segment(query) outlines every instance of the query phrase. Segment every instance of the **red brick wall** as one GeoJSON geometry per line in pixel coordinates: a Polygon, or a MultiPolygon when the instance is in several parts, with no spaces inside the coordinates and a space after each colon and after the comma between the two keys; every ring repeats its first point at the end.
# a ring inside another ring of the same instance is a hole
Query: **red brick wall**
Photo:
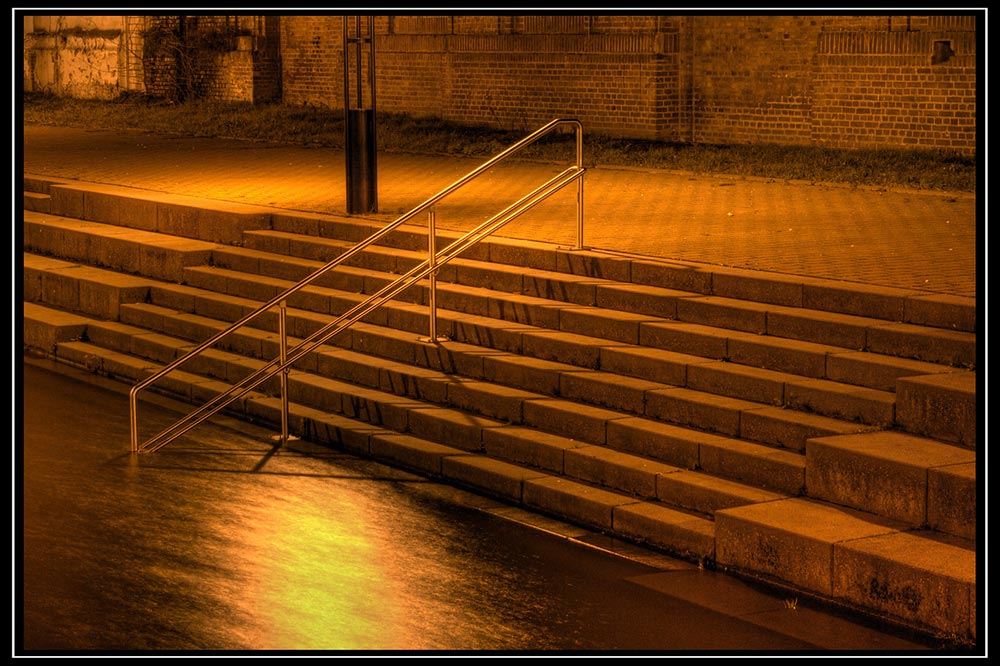
{"type": "MultiPolygon", "coordinates": [[[[976,27],[974,17],[857,15],[814,16],[502,15],[376,16],[377,109],[508,129],[529,130],[555,117],[580,118],[588,131],[623,137],[720,143],[766,142],[795,145],[925,147],[974,153],[976,145],[976,27]],[[954,53],[947,62],[931,64],[931,53],[937,41],[948,41],[954,53]]],[[[341,16],[281,16],[280,39],[280,90],[283,103],[343,108],[343,32],[341,16]]]]}
{"type": "Polygon", "coordinates": [[[887,147],[894,146],[965,151],[976,143],[976,100],[975,33],[929,31],[925,32],[874,33],[852,32],[823,34],[819,44],[813,105],[812,143],[842,147],[887,147]],[[945,62],[933,62],[936,42],[947,44],[951,53],[945,62]]]}

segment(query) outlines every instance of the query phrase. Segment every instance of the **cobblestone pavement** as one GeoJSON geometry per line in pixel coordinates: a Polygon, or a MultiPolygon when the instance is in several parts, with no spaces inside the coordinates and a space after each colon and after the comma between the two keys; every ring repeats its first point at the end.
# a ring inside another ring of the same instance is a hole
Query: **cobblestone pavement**
{"type": "MultiPolygon", "coordinates": [[[[585,246],[609,251],[973,297],[977,296],[978,270],[987,266],[978,246],[979,212],[976,195],[918,191],[901,191],[597,166],[585,174],[585,246]]],[[[22,172],[200,197],[321,213],[345,213],[344,155],[337,151],[241,141],[179,137],[132,131],[112,132],[41,126],[23,127],[22,172]]],[[[390,220],[420,204],[481,163],[480,159],[385,153],[378,156],[378,214],[369,216],[390,220]]],[[[464,229],[485,219],[561,170],[565,166],[510,160],[490,170],[437,206],[437,224],[444,229],[464,229]]],[[[576,189],[570,187],[501,230],[501,235],[567,244],[576,242],[576,189]]]]}

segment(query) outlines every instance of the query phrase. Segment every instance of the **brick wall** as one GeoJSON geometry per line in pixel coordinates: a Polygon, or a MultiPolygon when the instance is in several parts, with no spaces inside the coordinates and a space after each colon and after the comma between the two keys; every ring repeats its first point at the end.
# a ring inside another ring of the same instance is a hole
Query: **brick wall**
{"type": "Polygon", "coordinates": [[[905,147],[964,151],[975,145],[977,104],[975,54],[975,33],[929,31],[881,33],[848,32],[823,34],[819,43],[813,104],[812,143],[842,147],[905,147]]]}
{"type": "MultiPolygon", "coordinates": [[[[559,116],[581,119],[587,131],[622,137],[726,144],[759,142],[840,147],[907,147],[951,150],[974,155],[977,145],[977,13],[962,16],[796,15],[707,16],[621,15],[399,15],[375,17],[378,110],[523,131],[559,116]]],[[[184,72],[175,55],[145,49],[141,70],[147,93],[169,97],[186,84],[205,98],[259,102],[276,99],[291,105],[316,105],[340,110],[344,105],[343,24],[341,16],[294,16],[161,17],[197,34],[194,71],[184,72]],[[231,36],[228,44],[205,49],[206,34],[231,36]]],[[[106,95],[132,86],[115,81],[115,52],[122,71],[121,17],[95,17],[115,22],[96,31],[64,22],[65,17],[33,17],[25,26],[25,88],[61,87],[65,95],[106,95]]]]}
{"type": "MultiPolygon", "coordinates": [[[[925,147],[974,152],[976,144],[976,58],[974,17],[910,16],[648,16],[614,15],[436,16],[385,16],[376,18],[377,106],[381,110],[515,130],[531,129],[555,117],[578,117],[589,131],[622,137],[719,143],[765,142],[796,145],[925,147]],[[947,41],[955,54],[945,63],[930,65],[930,50],[937,41],[947,41]]],[[[343,108],[341,17],[284,17],[282,37],[282,88],[284,102],[343,108]]]]}

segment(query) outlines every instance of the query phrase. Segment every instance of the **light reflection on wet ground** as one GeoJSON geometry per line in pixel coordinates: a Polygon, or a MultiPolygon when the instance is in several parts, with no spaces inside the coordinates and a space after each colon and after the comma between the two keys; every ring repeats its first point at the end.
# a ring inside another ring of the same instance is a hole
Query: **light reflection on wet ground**
{"type": "MultiPolygon", "coordinates": [[[[300,441],[279,452],[263,431],[208,425],[157,453],[135,458],[128,453],[128,412],[125,394],[69,380],[40,363],[24,364],[23,447],[23,649],[30,651],[464,650],[655,651],[714,650],[807,650],[813,644],[662,593],[663,575],[699,575],[698,569],[681,562],[672,573],[584,547],[455,501],[461,493],[391,468],[300,441]]],[[[913,646],[874,632],[863,640],[887,641],[860,646],[913,646]]]]}

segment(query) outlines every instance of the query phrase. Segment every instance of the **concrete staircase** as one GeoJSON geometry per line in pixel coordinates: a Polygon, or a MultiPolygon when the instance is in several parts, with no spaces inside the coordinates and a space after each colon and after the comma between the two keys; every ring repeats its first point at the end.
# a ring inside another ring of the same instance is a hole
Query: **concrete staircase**
{"type": "MultiPolygon", "coordinates": [[[[427,284],[420,284],[299,361],[289,375],[291,432],[633,541],[960,642],[976,639],[977,448],[976,305],[972,299],[562,248],[493,237],[442,268],[438,280],[438,331],[448,341],[428,343],[427,284]]],[[[278,294],[375,230],[370,220],[298,213],[28,176],[24,177],[24,346],[70,364],[133,384],[278,294]]],[[[291,299],[287,329],[296,343],[424,258],[426,229],[407,226],[291,299]]],[[[277,313],[268,313],[157,384],[156,390],[200,404],[278,355],[277,313]]],[[[234,404],[228,413],[273,426],[281,421],[276,379],[234,404]]]]}

